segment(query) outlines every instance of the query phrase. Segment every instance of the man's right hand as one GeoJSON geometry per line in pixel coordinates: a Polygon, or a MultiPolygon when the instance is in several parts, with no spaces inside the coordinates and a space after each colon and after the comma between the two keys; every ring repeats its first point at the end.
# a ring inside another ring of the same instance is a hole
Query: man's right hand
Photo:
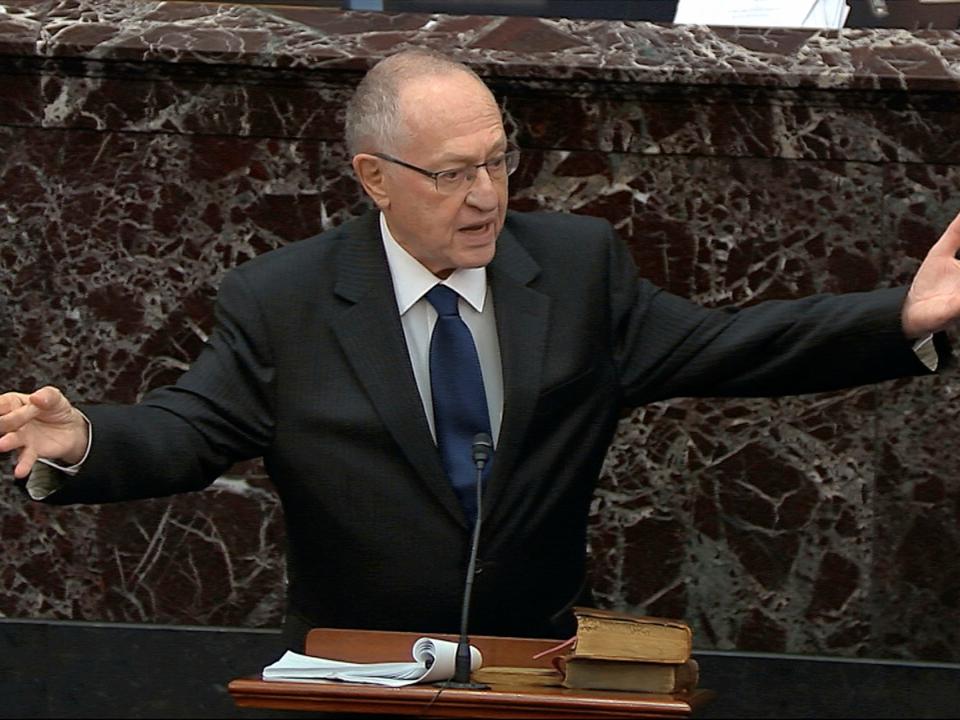
{"type": "Polygon", "coordinates": [[[87,449],[89,436],[87,421],[79,411],[73,407],[59,389],[48,385],[31,394],[12,392],[0,395],[0,452],[16,452],[18,457],[13,476],[19,479],[25,478],[30,472],[38,458],[48,459],[62,465],[71,466],[81,461],[87,449]]]}

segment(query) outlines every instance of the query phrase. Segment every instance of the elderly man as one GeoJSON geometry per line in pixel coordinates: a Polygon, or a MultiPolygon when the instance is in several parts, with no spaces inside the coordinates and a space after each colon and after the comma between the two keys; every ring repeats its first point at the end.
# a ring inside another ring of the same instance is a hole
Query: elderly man
{"type": "Polygon", "coordinates": [[[214,330],[205,349],[175,386],[156,389],[135,406],[72,406],[57,388],[0,395],[0,451],[17,451],[15,471],[33,497],[51,503],[108,502],[202,489],[237,460],[261,456],[284,506],[288,535],[288,641],[296,648],[311,625],[454,632],[459,626],[462,586],[477,506],[471,439],[488,432],[495,447],[483,484],[482,537],[473,600],[472,631],[489,634],[562,636],[571,632],[569,606],[585,597],[587,507],[622,408],[676,396],[774,395],[820,391],[931,371],[939,360],[931,337],[960,314],[960,220],[955,220],[926,258],[911,288],[760,304],[746,309],[705,309],[640,280],[628,253],[607,222],[577,215],[507,212],[508,178],[520,159],[508,142],[497,103],[483,82],[467,67],[428,51],[405,51],[378,63],[361,83],[348,111],[347,131],[354,170],[377,210],[320,235],[263,255],[230,272],[221,286],[214,330]]]}

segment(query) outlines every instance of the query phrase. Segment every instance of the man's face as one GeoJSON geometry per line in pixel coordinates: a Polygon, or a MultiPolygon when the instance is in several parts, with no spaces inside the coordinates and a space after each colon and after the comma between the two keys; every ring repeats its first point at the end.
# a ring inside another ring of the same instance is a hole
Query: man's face
{"type": "MultiPolygon", "coordinates": [[[[478,169],[474,182],[451,194],[439,193],[433,179],[400,165],[380,159],[383,168],[386,202],[381,204],[390,231],[402,247],[438,277],[445,277],[456,268],[485,266],[494,256],[496,239],[504,224],[507,203],[508,185],[506,176],[492,179],[484,169],[478,169]]],[[[506,151],[506,138],[499,109],[488,90],[473,77],[462,72],[410,81],[401,93],[401,106],[408,132],[395,151],[395,158],[430,171],[443,171],[484,162],[506,151]]]]}

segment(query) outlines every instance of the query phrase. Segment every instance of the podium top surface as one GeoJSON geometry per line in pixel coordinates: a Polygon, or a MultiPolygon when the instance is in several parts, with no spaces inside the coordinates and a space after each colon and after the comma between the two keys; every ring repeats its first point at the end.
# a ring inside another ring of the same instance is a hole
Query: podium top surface
{"type": "MultiPolygon", "coordinates": [[[[425,685],[414,685],[398,688],[334,682],[316,682],[264,681],[258,678],[241,678],[231,682],[228,688],[237,706],[374,715],[408,715],[424,717],[477,718],[657,718],[688,717],[714,695],[708,690],[672,695],[584,690],[550,687],[493,685],[487,690],[468,690],[425,685]]],[[[314,629],[307,635],[306,654],[358,662],[409,661],[411,645],[422,633],[314,629]]],[[[550,666],[550,658],[533,659],[532,655],[558,645],[556,640],[472,636],[471,643],[483,652],[486,665],[550,666]]],[[[455,640],[455,635],[430,635],[455,640]]]]}

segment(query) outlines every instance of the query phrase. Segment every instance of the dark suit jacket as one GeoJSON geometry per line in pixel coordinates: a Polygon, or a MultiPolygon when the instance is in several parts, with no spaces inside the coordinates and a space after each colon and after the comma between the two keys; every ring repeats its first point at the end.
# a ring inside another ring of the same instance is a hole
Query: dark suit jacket
{"type": "MultiPolygon", "coordinates": [[[[95,431],[92,452],[81,473],[50,499],[55,502],[103,502],[201,489],[239,459],[261,456],[283,503],[288,531],[289,619],[302,630],[312,625],[428,631],[457,631],[469,543],[468,528],[430,435],[410,365],[375,213],[260,257],[231,272],[223,282],[217,306],[217,326],[202,354],[176,386],[154,391],[137,407],[85,406],[95,431]]],[[[773,395],[825,390],[924,372],[900,330],[901,289],[760,304],[744,310],[707,310],[641,281],[627,251],[607,222],[582,216],[509,213],[489,272],[503,361],[504,417],[484,501],[482,541],[470,623],[474,633],[562,636],[572,628],[556,624],[583,589],[588,505],[622,407],[676,396],[773,395]]]]}

